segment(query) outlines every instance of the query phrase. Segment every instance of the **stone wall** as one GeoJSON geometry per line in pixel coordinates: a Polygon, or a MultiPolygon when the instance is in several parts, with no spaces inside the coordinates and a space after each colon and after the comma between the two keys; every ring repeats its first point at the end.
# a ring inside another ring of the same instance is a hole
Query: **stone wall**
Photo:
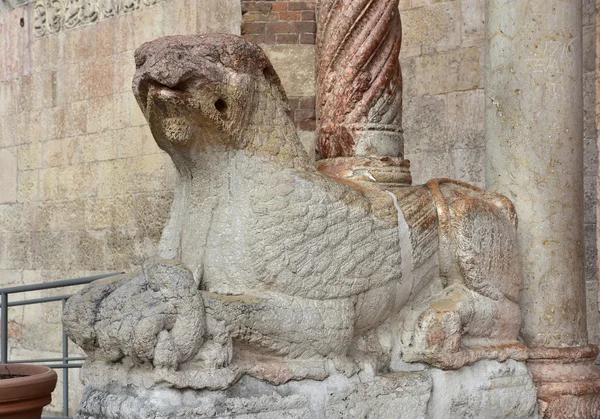
{"type": "MultiPolygon", "coordinates": [[[[46,21],[42,21],[33,3],[0,14],[0,168],[0,287],[52,281],[105,272],[128,271],[153,254],[169,210],[174,174],[170,160],[155,144],[131,91],[131,82],[134,70],[133,50],[142,43],[164,35],[217,31],[239,33],[241,17],[240,2],[224,0],[178,0],[159,3],[138,2],[129,9],[125,8],[126,1],[116,2],[118,13],[108,17],[98,10],[95,21],[73,21],[67,26],[69,9],[45,11],[46,21]],[[56,25],[51,25],[50,14],[61,17],[56,25]]],[[[60,348],[61,303],[10,309],[10,360],[56,355],[60,348]]],[[[61,387],[59,382],[52,409],[57,411],[61,401],[61,387]]],[[[31,298],[71,291],[56,290],[28,294],[31,298]]],[[[79,384],[74,371],[70,383],[79,384]]]]}
{"type": "MultiPolygon", "coordinates": [[[[52,23],[57,11],[37,9],[33,3],[10,10],[0,8],[0,206],[0,287],[51,281],[98,273],[130,270],[153,253],[168,212],[172,196],[173,170],[169,159],[157,148],[131,93],[134,49],[145,41],[165,35],[218,31],[242,33],[249,39],[261,42],[279,73],[289,97],[292,115],[307,148],[314,156],[314,102],[315,92],[314,1],[167,0],[163,2],[121,0],[122,6],[113,13],[97,6],[95,18],[87,9],[75,14],[75,18],[52,23]]],[[[401,56],[404,78],[404,120],[406,157],[412,161],[414,179],[418,184],[432,177],[452,177],[484,186],[484,103],[483,84],[484,0],[400,0],[404,39],[401,56]]],[[[597,164],[596,129],[594,122],[595,39],[594,32],[595,6],[592,0],[584,0],[584,78],[586,97],[585,145],[586,149],[586,277],[589,292],[590,336],[597,342],[597,287],[595,229],[595,212],[597,164]]],[[[11,309],[9,333],[12,359],[56,354],[60,347],[60,303],[45,306],[11,309]]],[[[71,291],[64,290],[29,294],[32,298],[71,291]]],[[[61,401],[60,384],[54,400],[61,401]]]]}
{"type": "MultiPolygon", "coordinates": [[[[410,160],[414,183],[422,183],[433,177],[448,177],[469,182],[482,187],[485,183],[484,93],[483,89],[485,33],[485,0],[471,0],[437,1],[431,0],[399,0],[403,27],[403,43],[400,57],[404,81],[403,125],[405,133],[405,155],[410,160]]],[[[595,0],[583,0],[584,143],[585,219],[585,253],[586,257],[585,276],[588,293],[588,330],[591,342],[598,343],[599,329],[596,229],[596,185],[598,158],[595,102],[596,16],[595,0]]]]}

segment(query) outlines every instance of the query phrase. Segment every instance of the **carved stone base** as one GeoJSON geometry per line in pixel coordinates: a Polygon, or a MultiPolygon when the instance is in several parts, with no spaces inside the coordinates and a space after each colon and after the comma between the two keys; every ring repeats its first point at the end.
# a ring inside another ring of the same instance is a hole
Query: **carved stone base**
{"type": "Polygon", "coordinates": [[[557,348],[531,348],[528,365],[535,381],[538,394],[541,418],[556,419],[568,418],[573,419],[595,419],[600,418],[600,371],[595,364],[595,360],[598,354],[598,348],[593,345],[579,347],[557,348]]]}
{"type": "MultiPolygon", "coordinates": [[[[501,418],[534,418],[536,413],[535,387],[524,363],[510,360],[506,362],[483,361],[456,371],[445,371],[437,369],[423,369],[419,371],[389,373],[373,377],[367,369],[350,377],[340,374],[334,374],[321,381],[305,379],[275,386],[249,376],[244,376],[235,384],[226,390],[199,390],[152,387],[148,389],[134,385],[121,385],[116,382],[88,383],[77,416],[82,419],[143,418],[208,418],[219,417],[257,419],[276,418],[381,418],[419,418],[446,419],[472,417],[501,418]]],[[[417,368],[425,368],[418,365],[411,365],[417,368]]]]}

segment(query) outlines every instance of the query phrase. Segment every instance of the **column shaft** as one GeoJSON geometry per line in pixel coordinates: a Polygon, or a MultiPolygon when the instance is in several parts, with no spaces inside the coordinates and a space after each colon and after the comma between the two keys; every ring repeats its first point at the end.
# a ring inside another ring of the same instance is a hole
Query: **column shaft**
{"type": "Polygon", "coordinates": [[[523,256],[524,290],[521,302],[523,315],[522,336],[530,347],[555,347],[578,346],[587,344],[585,305],[583,222],[583,112],[581,43],[581,0],[487,0],[486,106],[486,180],[488,188],[507,196],[515,203],[519,220],[519,244],[523,256]]]}

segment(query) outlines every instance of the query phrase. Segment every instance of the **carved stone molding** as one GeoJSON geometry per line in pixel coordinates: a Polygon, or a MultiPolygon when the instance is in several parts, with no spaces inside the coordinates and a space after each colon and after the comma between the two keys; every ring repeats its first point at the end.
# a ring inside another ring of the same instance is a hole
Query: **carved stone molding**
{"type": "Polygon", "coordinates": [[[321,0],[318,5],[318,22],[317,41],[318,61],[317,152],[320,158],[363,156],[382,156],[401,157],[403,153],[403,139],[401,122],[402,98],[402,82],[399,58],[401,39],[401,24],[397,0],[321,0]]]}
{"type": "Polygon", "coordinates": [[[563,418],[578,419],[593,419],[600,418],[600,370],[596,367],[595,362],[598,352],[598,347],[594,345],[589,345],[578,347],[550,348],[539,347],[530,349],[528,365],[536,385],[540,410],[540,417],[544,419],[559,419],[563,418]]]}
{"type": "Polygon", "coordinates": [[[111,17],[130,12],[159,3],[164,0],[37,0],[35,4],[34,27],[36,36],[39,37],[65,30],[94,23],[111,17]]]}

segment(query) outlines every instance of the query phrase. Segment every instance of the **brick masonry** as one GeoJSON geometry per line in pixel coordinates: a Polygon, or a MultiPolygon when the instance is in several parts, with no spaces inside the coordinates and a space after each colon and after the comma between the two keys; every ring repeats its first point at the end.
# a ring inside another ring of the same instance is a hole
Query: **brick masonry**
{"type": "Polygon", "coordinates": [[[242,0],[242,23],[241,30],[242,34],[247,40],[260,44],[314,44],[316,31],[315,10],[315,1],[256,1],[242,0]]]}
{"type": "Polygon", "coordinates": [[[315,96],[309,97],[289,97],[288,99],[290,107],[290,116],[299,130],[304,131],[315,131],[315,125],[316,121],[315,114],[315,96]]]}
{"type": "MultiPolygon", "coordinates": [[[[261,1],[247,0],[241,0],[242,13],[241,34],[246,40],[265,46],[287,46],[287,50],[282,59],[270,56],[282,79],[286,78],[283,73],[292,66],[298,67],[299,56],[296,46],[301,45],[311,46],[315,45],[316,29],[316,20],[315,16],[316,2],[292,0],[287,1],[265,0],[261,1]],[[287,62],[282,72],[278,67],[282,60],[287,62]]],[[[288,91],[288,96],[290,108],[290,115],[299,131],[314,132],[316,124],[315,119],[315,94],[306,95],[296,95],[290,93],[289,86],[285,86],[288,91]]],[[[309,82],[314,85],[314,79],[309,82]]],[[[270,50],[265,48],[268,55],[270,50]]],[[[302,62],[301,66],[308,66],[302,62]]]]}

